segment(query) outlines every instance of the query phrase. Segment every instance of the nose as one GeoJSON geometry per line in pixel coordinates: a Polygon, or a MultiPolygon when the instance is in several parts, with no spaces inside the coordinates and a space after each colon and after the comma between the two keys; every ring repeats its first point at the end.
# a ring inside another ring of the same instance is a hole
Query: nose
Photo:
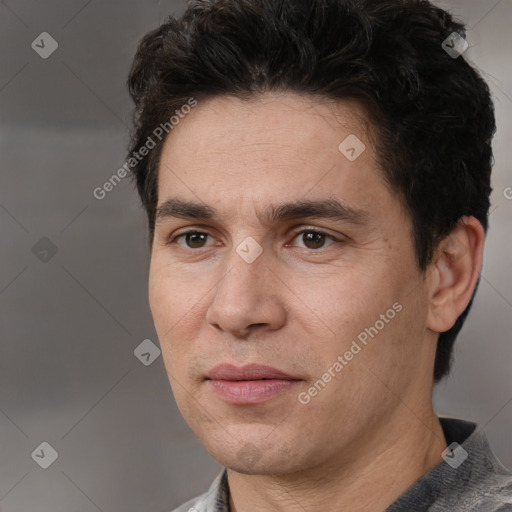
{"type": "Polygon", "coordinates": [[[271,268],[264,252],[254,261],[248,262],[236,252],[235,247],[229,259],[226,271],[214,290],[215,294],[207,310],[206,319],[208,323],[218,330],[228,333],[238,338],[246,338],[252,331],[277,330],[285,323],[286,312],[281,291],[284,286],[271,268]]]}

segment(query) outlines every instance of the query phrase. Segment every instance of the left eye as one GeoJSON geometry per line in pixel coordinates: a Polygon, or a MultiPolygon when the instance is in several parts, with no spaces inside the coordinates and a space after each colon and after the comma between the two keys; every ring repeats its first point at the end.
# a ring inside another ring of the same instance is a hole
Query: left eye
{"type": "Polygon", "coordinates": [[[302,232],[296,233],[294,239],[300,236],[305,245],[305,249],[321,249],[327,239],[331,239],[334,242],[339,241],[333,236],[320,231],[312,230],[303,230],[302,232]]]}

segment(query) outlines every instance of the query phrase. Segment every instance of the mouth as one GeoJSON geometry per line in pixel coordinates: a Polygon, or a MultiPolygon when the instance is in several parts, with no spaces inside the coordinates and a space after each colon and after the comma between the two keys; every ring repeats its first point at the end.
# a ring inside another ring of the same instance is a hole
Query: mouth
{"type": "Polygon", "coordinates": [[[263,403],[296,387],[303,380],[285,372],[269,366],[253,364],[239,367],[229,364],[222,364],[215,367],[207,374],[205,381],[213,393],[227,403],[242,405],[251,405],[263,403]]]}
{"type": "Polygon", "coordinates": [[[230,364],[221,364],[216,366],[207,374],[206,378],[210,380],[241,381],[268,380],[302,380],[298,378],[270,366],[254,364],[247,365],[240,367],[230,364]]]}

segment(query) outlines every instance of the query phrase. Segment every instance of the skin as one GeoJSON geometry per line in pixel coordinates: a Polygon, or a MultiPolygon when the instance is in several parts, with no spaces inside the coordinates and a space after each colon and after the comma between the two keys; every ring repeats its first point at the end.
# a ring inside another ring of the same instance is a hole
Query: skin
{"type": "Polygon", "coordinates": [[[168,375],[180,412],[211,456],[228,468],[231,511],[383,511],[422,475],[442,460],[441,454],[447,445],[438,419],[432,408],[433,368],[438,333],[449,329],[470,300],[481,267],[484,233],[474,217],[464,217],[456,228],[439,246],[433,261],[425,273],[418,269],[413,248],[410,218],[395,194],[387,187],[376,160],[374,139],[362,106],[350,99],[333,103],[291,93],[269,93],[248,102],[225,96],[202,101],[171,133],[164,145],[159,171],[158,206],[171,197],[206,204],[219,210],[218,221],[164,217],[157,221],[152,248],[149,287],[150,304],[168,375]],[[214,395],[204,379],[211,367],[227,362],[238,366],[250,363],[268,364],[302,380],[291,390],[259,405],[231,405],[214,395]],[[334,198],[365,213],[364,225],[323,218],[303,218],[266,223],[261,214],[270,205],[285,202],[334,198]],[[306,405],[299,402],[298,393],[307,391],[348,350],[358,334],[374,324],[396,302],[403,307],[356,356],[306,405]],[[349,134],[355,134],[367,147],[352,163],[337,148],[349,134]],[[249,264],[235,250],[246,237],[254,237],[264,252],[249,264]],[[191,228],[209,236],[191,238],[177,236],[191,228]],[[307,238],[308,228],[326,233],[312,242],[307,238]]]}

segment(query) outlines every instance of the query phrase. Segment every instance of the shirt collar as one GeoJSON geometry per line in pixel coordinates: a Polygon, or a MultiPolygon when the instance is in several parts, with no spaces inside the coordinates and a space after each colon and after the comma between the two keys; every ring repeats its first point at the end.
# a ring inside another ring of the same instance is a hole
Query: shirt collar
{"type": "Polygon", "coordinates": [[[200,499],[189,510],[189,512],[230,512],[229,501],[229,489],[227,477],[227,471],[225,467],[217,476],[206,493],[202,495],[200,499]]]}
{"type": "Polygon", "coordinates": [[[471,508],[471,510],[484,510],[482,503],[500,499],[498,498],[501,481],[510,480],[510,471],[504,467],[492,451],[487,438],[482,428],[478,428],[476,423],[452,418],[439,418],[448,446],[447,450],[443,451],[443,459],[405,491],[391,506],[387,508],[385,512],[407,512],[411,510],[418,512],[426,512],[432,510],[469,510],[470,506],[474,506],[481,502],[483,507],[471,508]]]}
{"type": "MultiPolygon", "coordinates": [[[[459,502],[473,489],[482,488],[482,483],[488,474],[495,473],[510,474],[493,453],[484,432],[477,428],[476,423],[458,419],[439,417],[447,443],[451,450],[445,454],[445,458],[425,474],[403,493],[391,506],[387,508],[385,512],[407,512],[411,510],[418,512],[427,511],[434,503],[438,506],[445,506],[449,509],[459,502]]],[[[225,467],[217,476],[208,490],[194,506],[190,512],[218,512],[230,512],[229,501],[229,489],[227,477],[227,471],[225,467]]]]}

